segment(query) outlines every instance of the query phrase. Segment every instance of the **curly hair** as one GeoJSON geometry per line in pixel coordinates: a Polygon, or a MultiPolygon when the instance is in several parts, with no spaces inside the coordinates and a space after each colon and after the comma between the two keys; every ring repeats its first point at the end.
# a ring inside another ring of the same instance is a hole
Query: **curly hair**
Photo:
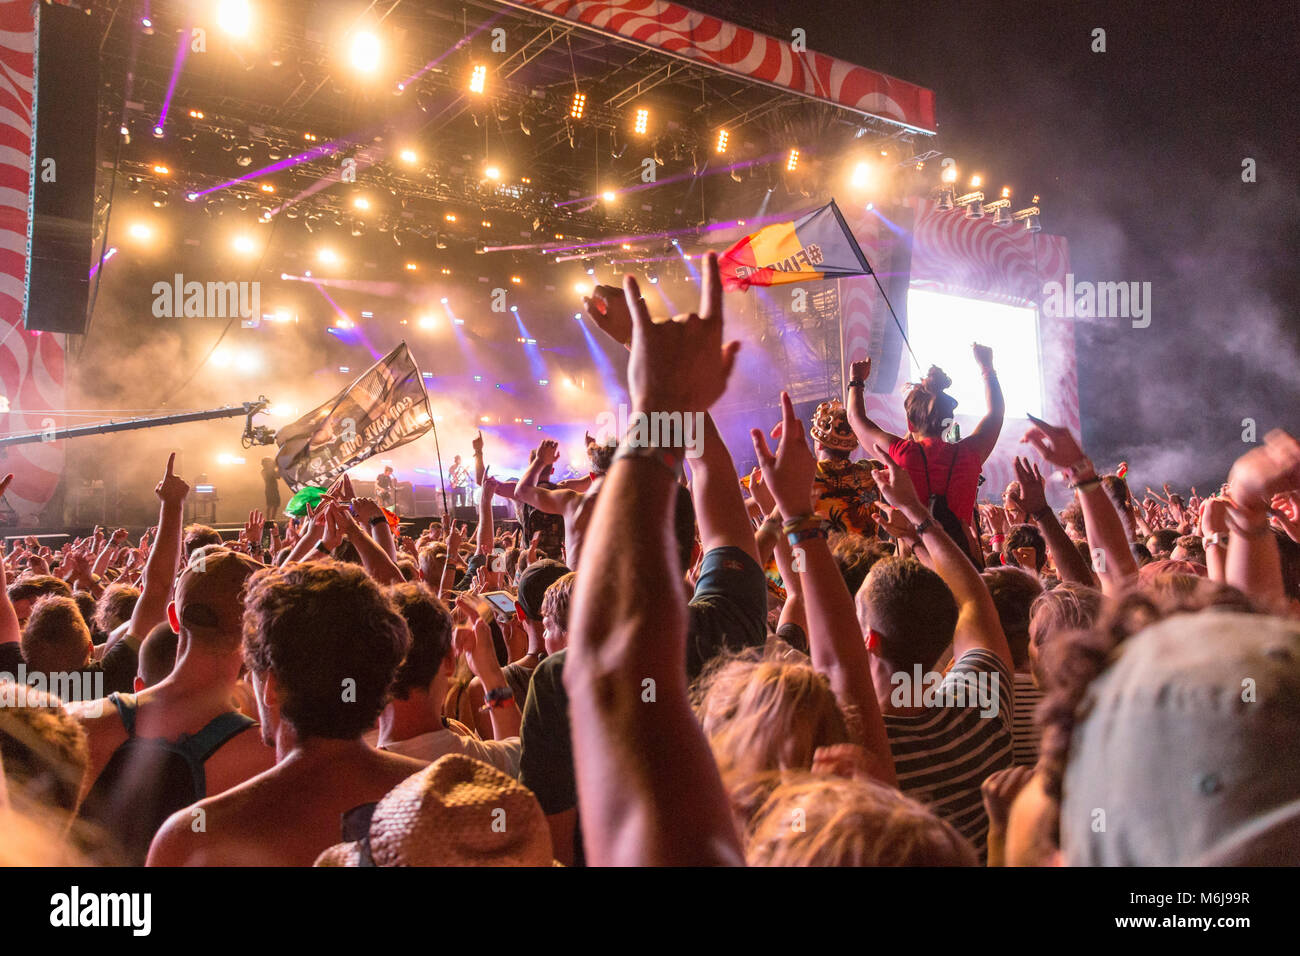
{"type": "MultiPolygon", "coordinates": [[[[1247,595],[1232,586],[1198,578],[1191,578],[1192,587],[1155,587],[1143,585],[1129,590],[1105,608],[1096,628],[1069,636],[1061,641],[1055,665],[1050,672],[1047,692],[1037,711],[1036,719],[1042,730],[1038,768],[1046,795],[1059,806],[1062,798],[1062,785],[1069,756],[1070,742],[1081,716],[1080,707],[1092,682],[1110,665],[1117,650],[1130,638],[1155,623],[1178,614],[1193,613],[1211,608],[1257,614],[1264,613],[1247,595]]],[[[1053,824],[1051,837],[1059,847],[1059,826],[1053,824]]]]}
{"type": "Polygon", "coordinates": [[[141,593],[139,588],[124,584],[112,584],[104,591],[96,604],[93,623],[94,627],[103,633],[107,634],[126,621],[130,620],[141,593]]]}
{"type": "Polygon", "coordinates": [[[878,561],[892,555],[890,547],[883,542],[859,534],[849,533],[836,533],[831,542],[832,555],[851,594],[856,595],[870,571],[878,561]]]}
{"type": "Polygon", "coordinates": [[[280,690],[281,714],[302,738],[353,739],[371,728],[386,704],[393,679],[408,649],[409,635],[407,624],[371,578],[359,567],[332,561],[299,563],[257,572],[248,582],[243,625],[244,659],[250,670],[259,675],[273,674],[280,690]]]}
{"type": "Polygon", "coordinates": [[[871,781],[816,774],[789,775],[775,788],[752,817],[744,833],[746,861],[750,866],[979,866],[973,846],[958,831],[927,808],[893,789],[871,781]],[[791,822],[797,818],[803,825],[797,828],[791,822]]]}
{"type": "Polygon", "coordinates": [[[87,737],[82,725],[62,709],[62,702],[56,697],[35,688],[0,681],[0,758],[6,783],[17,786],[33,802],[72,813],[76,807],[82,779],[89,761],[87,737]]]}
{"type": "Polygon", "coordinates": [[[454,631],[451,614],[442,600],[423,584],[407,582],[390,586],[385,592],[395,609],[406,621],[410,637],[410,645],[393,681],[392,696],[405,701],[414,690],[427,690],[452,649],[454,631]]]}
{"type": "Polygon", "coordinates": [[[1034,574],[1017,567],[1008,566],[985,570],[981,575],[989,591],[1012,653],[1013,663],[1016,670],[1023,670],[1029,662],[1028,650],[1030,637],[1031,606],[1043,592],[1042,585],[1034,574]]]}

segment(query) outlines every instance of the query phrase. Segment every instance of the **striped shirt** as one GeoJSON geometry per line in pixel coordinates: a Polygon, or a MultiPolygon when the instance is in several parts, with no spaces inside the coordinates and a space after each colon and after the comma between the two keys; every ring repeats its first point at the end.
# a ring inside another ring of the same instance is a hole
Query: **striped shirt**
{"type": "Polygon", "coordinates": [[[928,806],[974,844],[982,861],[986,855],[988,821],[979,787],[992,772],[1012,766],[1013,679],[994,653],[978,647],[961,655],[944,678],[939,689],[946,695],[954,692],[959,681],[979,680],[981,673],[990,692],[992,676],[997,675],[997,714],[982,717],[979,703],[968,698],[964,706],[937,706],[917,715],[883,715],[901,792],[928,806]]]}
{"type": "Polygon", "coordinates": [[[1013,763],[1017,766],[1036,766],[1038,758],[1040,731],[1035,725],[1034,718],[1035,712],[1044,695],[1030,674],[1016,673],[1014,677],[1015,699],[1013,717],[1013,763]]]}

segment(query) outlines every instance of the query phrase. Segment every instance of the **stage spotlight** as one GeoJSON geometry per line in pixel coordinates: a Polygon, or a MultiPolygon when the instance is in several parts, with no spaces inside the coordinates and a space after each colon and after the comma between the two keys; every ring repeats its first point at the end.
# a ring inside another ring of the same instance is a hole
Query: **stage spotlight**
{"type": "Polygon", "coordinates": [[[571,106],[570,117],[574,119],[581,119],[585,109],[586,94],[579,92],[575,92],[571,106]]]}
{"type": "Polygon", "coordinates": [[[1008,206],[1000,206],[994,211],[993,224],[997,226],[1003,226],[1010,225],[1014,222],[1012,212],[1008,206]]]}
{"type": "Polygon", "coordinates": [[[579,281],[574,284],[574,289],[577,294],[584,296],[588,296],[593,292],[592,283],[581,281],[579,281]]]}
{"type": "Polygon", "coordinates": [[[494,165],[490,165],[485,168],[485,176],[490,180],[499,180],[501,177],[501,173],[500,168],[494,165]]]}
{"type": "Polygon", "coordinates": [[[977,174],[972,176],[970,183],[970,187],[973,189],[979,189],[982,183],[982,177],[977,174]]]}
{"type": "Polygon", "coordinates": [[[166,190],[159,189],[154,191],[152,199],[152,205],[156,208],[161,208],[167,205],[169,197],[166,190]]]}
{"type": "Polygon", "coordinates": [[[976,199],[966,204],[966,211],[965,218],[968,220],[975,220],[984,218],[984,209],[982,200],[976,199]]]}
{"type": "Polygon", "coordinates": [[[212,365],[217,368],[226,368],[230,366],[233,360],[232,355],[229,350],[222,348],[218,348],[212,355],[210,360],[212,365]]]}
{"type": "Polygon", "coordinates": [[[160,125],[155,125],[152,130],[153,135],[157,138],[162,138],[164,135],[164,128],[160,125]]]}
{"type": "Polygon", "coordinates": [[[435,320],[432,316],[426,315],[420,317],[418,324],[421,329],[431,329],[435,327],[435,320]]]}
{"type": "Polygon", "coordinates": [[[354,198],[353,204],[356,209],[363,210],[368,210],[370,207],[370,201],[365,197],[359,196],[354,198]]]}
{"type": "Polygon", "coordinates": [[[484,64],[476,64],[473,68],[469,86],[470,93],[482,94],[485,88],[487,68],[484,64]]]}
{"type": "Polygon", "coordinates": [[[246,167],[252,164],[252,150],[247,146],[240,146],[235,150],[236,164],[241,167],[246,167]]]}
{"type": "Polygon", "coordinates": [[[334,265],[339,262],[339,258],[336,252],[330,248],[322,248],[318,253],[317,258],[320,263],[324,265],[334,265]]]}
{"type": "Polygon", "coordinates": [[[476,255],[483,255],[487,253],[486,243],[481,240],[475,241],[475,248],[474,250],[476,255]]]}
{"type": "Polygon", "coordinates": [[[447,242],[444,235],[440,233],[435,233],[434,240],[435,238],[435,247],[439,250],[445,250],[447,247],[447,242]]]}
{"type": "Polygon", "coordinates": [[[153,173],[160,175],[168,175],[170,172],[169,168],[160,164],[155,164],[153,167],[153,173]]]}
{"type": "Polygon", "coordinates": [[[957,169],[955,165],[951,165],[946,167],[945,167],[941,175],[942,181],[946,183],[955,183],[957,176],[957,169]]]}
{"type": "Polygon", "coordinates": [[[634,132],[639,135],[643,135],[647,132],[648,126],[648,109],[641,108],[636,110],[635,117],[634,132]]]}
{"type": "Polygon", "coordinates": [[[358,32],[353,38],[350,47],[350,58],[352,66],[357,70],[364,73],[371,73],[377,69],[381,55],[380,39],[373,33],[369,31],[358,32]]]}
{"type": "Polygon", "coordinates": [[[408,148],[409,149],[402,149],[399,154],[400,159],[407,164],[415,164],[418,159],[417,153],[413,150],[408,148]]]}
{"type": "Polygon", "coordinates": [[[651,284],[656,284],[660,281],[657,272],[653,269],[648,269],[646,273],[648,280],[651,284]]]}
{"type": "Polygon", "coordinates": [[[792,172],[796,170],[798,166],[800,154],[798,149],[791,149],[788,156],[786,171],[788,172],[792,172]]]}
{"type": "Polygon", "coordinates": [[[870,185],[872,178],[872,170],[870,165],[865,162],[858,162],[854,168],[851,179],[851,183],[855,188],[862,189],[870,185]]]}
{"type": "Polygon", "coordinates": [[[449,223],[455,223],[458,219],[454,213],[446,213],[444,216],[444,220],[449,223]]]}
{"type": "Polygon", "coordinates": [[[152,238],[153,232],[152,228],[143,222],[135,222],[130,225],[128,229],[128,235],[133,239],[139,241],[146,241],[152,238]]]}
{"type": "Polygon", "coordinates": [[[721,129],[718,133],[716,142],[715,151],[720,154],[725,154],[728,144],[729,134],[726,129],[721,129]]]}
{"type": "Polygon", "coordinates": [[[518,306],[516,305],[512,305],[509,310],[513,313],[517,313],[518,311],[518,306]]]}
{"type": "Polygon", "coordinates": [[[406,271],[411,271],[413,272],[418,270],[418,265],[414,262],[406,262],[405,267],[406,271]]]}
{"type": "Polygon", "coordinates": [[[589,258],[585,258],[583,261],[583,267],[588,275],[594,275],[595,271],[595,264],[593,260],[589,258]]]}
{"type": "Polygon", "coordinates": [[[1030,233],[1037,233],[1041,231],[1040,219],[1038,214],[1032,214],[1025,218],[1026,231],[1030,233]]]}
{"type": "Polygon", "coordinates": [[[271,194],[275,192],[275,188],[273,184],[267,183],[262,183],[259,188],[265,193],[271,194]]]}
{"type": "Polygon", "coordinates": [[[250,5],[247,0],[220,0],[217,13],[218,24],[223,31],[231,35],[242,37],[247,35],[250,27],[251,15],[250,5]]]}
{"type": "Polygon", "coordinates": [[[234,238],[232,243],[234,250],[242,254],[247,254],[251,253],[255,250],[256,245],[253,239],[245,235],[241,235],[234,238]]]}
{"type": "Polygon", "coordinates": [[[614,203],[617,199],[617,193],[611,190],[607,190],[601,193],[602,200],[607,203],[614,203]]]}
{"type": "Polygon", "coordinates": [[[935,204],[936,209],[940,211],[951,211],[954,207],[954,199],[953,190],[949,188],[945,188],[940,191],[936,199],[935,204]]]}
{"type": "Polygon", "coordinates": [[[512,284],[519,285],[522,283],[522,277],[517,275],[510,276],[510,281],[512,284]]]}

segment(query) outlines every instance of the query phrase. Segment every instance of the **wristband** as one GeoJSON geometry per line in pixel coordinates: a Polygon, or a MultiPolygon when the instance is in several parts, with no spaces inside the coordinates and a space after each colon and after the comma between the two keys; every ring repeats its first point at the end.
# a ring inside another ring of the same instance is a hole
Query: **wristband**
{"type": "Polygon", "coordinates": [[[1203,541],[1204,547],[1215,547],[1226,548],[1229,536],[1229,532],[1215,532],[1204,537],[1203,541]]]}
{"type": "Polygon", "coordinates": [[[1102,484],[1101,478],[1094,475],[1094,477],[1074,482],[1070,484],[1071,488],[1077,491],[1087,491],[1102,484]]]}
{"type": "Polygon", "coordinates": [[[680,450],[666,447],[621,444],[613,456],[615,461],[621,459],[648,459],[656,462],[672,473],[673,477],[677,480],[681,480],[684,476],[684,457],[680,450]]]}
{"type": "Polygon", "coordinates": [[[919,538],[927,532],[935,528],[936,522],[933,516],[929,516],[915,528],[916,536],[919,538]]]}
{"type": "Polygon", "coordinates": [[[1064,470],[1073,478],[1077,478],[1078,474],[1090,471],[1095,472],[1095,467],[1088,457],[1084,456],[1064,470]]]}
{"type": "Polygon", "coordinates": [[[370,527],[375,527],[381,524],[387,524],[387,518],[381,514],[370,519],[368,523],[370,527]]]}
{"type": "Polygon", "coordinates": [[[327,556],[331,555],[330,550],[326,547],[323,542],[317,542],[314,546],[314,550],[315,550],[327,556]]]}
{"type": "Polygon", "coordinates": [[[828,531],[823,522],[822,526],[804,528],[797,531],[786,532],[787,540],[791,547],[795,547],[804,541],[817,538],[825,539],[828,538],[828,531]]]}
{"type": "Polygon", "coordinates": [[[824,519],[819,515],[815,513],[798,516],[784,521],[782,527],[787,534],[804,530],[808,528],[818,528],[824,526],[824,519]]]}
{"type": "Polygon", "coordinates": [[[865,380],[853,379],[848,384],[848,388],[854,388],[865,387],[865,380]]]}

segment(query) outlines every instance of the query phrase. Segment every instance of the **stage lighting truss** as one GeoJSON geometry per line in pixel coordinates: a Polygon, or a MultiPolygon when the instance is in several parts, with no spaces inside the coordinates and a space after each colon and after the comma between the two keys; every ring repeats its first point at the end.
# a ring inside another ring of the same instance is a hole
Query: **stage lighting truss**
{"type": "Polygon", "coordinates": [[[984,194],[982,190],[976,190],[957,197],[954,201],[956,206],[966,208],[966,219],[981,219],[984,215],[984,194]]]}

